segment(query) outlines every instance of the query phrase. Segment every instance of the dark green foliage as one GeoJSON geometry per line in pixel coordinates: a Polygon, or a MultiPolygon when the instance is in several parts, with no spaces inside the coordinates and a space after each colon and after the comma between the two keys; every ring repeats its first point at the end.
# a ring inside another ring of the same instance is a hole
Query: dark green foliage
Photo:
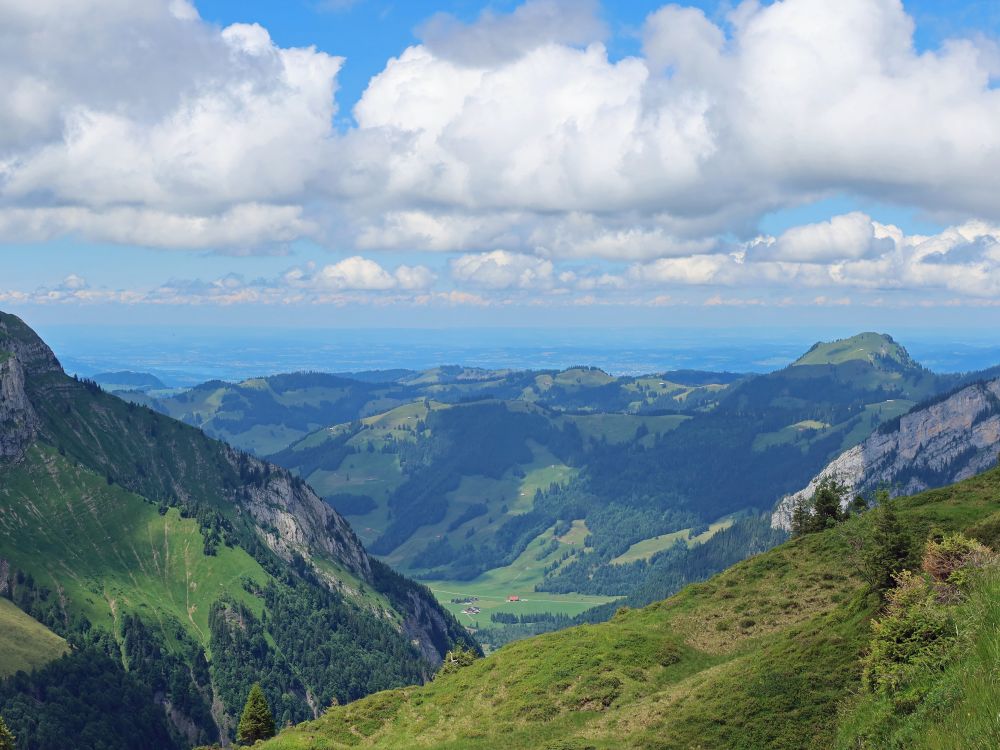
{"type": "Polygon", "coordinates": [[[374,510],[377,506],[376,502],[369,496],[343,493],[336,494],[324,497],[324,500],[342,515],[364,515],[374,510]]]}
{"type": "MultiPolygon", "coordinates": [[[[259,681],[280,724],[302,721],[313,716],[305,695],[308,690],[321,706],[355,700],[370,693],[422,681],[426,665],[419,654],[388,622],[372,617],[355,604],[308,582],[289,578],[283,583],[271,583],[258,593],[267,609],[265,619],[258,618],[248,607],[225,598],[214,604],[210,618],[213,677],[221,698],[231,714],[238,710],[253,681],[259,681]]],[[[449,633],[440,633],[442,652],[449,646],[449,633]]]]}
{"type": "Polygon", "coordinates": [[[883,490],[877,493],[877,505],[869,514],[869,525],[867,533],[862,539],[861,560],[861,574],[872,589],[881,593],[887,591],[895,585],[895,577],[911,563],[913,551],[910,536],[899,519],[894,500],[890,499],[887,492],[883,490]]]}
{"type": "Polygon", "coordinates": [[[166,714],[155,702],[151,690],[121,668],[120,663],[109,657],[104,648],[90,646],[63,657],[30,675],[20,672],[0,684],[0,708],[18,739],[17,747],[26,750],[119,750],[172,749],[180,746],[168,728],[166,714]]]}
{"type": "Polygon", "coordinates": [[[2,716],[0,716],[0,750],[15,750],[15,745],[16,739],[7,726],[2,716]]]}
{"type": "Polygon", "coordinates": [[[173,709],[187,717],[194,729],[190,737],[198,744],[215,741],[219,736],[211,714],[211,688],[208,666],[203,650],[187,636],[178,623],[171,629],[178,646],[185,652],[182,657],[166,650],[160,636],[135,615],[124,615],[120,627],[121,636],[120,647],[122,656],[130,675],[152,691],[154,695],[168,698],[173,709]]]}
{"type": "Polygon", "coordinates": [[[476,652],[460,645],[447,653],[436,676],[441,676],[451,674],[472,664],[480,656],[476,652]]]}
{"type": "Polygon", "coordinates": [[[847,489],[832,477],[825,477],[819,483],[811,499],[806,502],[799,502],[792,511],[792,531],[795,536],[810,533],[816,533],[833,527],[847,518],[848,514],[842,509],[847,489]]]}
{"type": "Polygon", "coordinates": [[[242,745],[252,745],[259,741],[269,739],[275,735],[275,723],[266,699],[259,683],[255,683],[250,690],[239,723],[237,731],[237,741],[242,745]]]}

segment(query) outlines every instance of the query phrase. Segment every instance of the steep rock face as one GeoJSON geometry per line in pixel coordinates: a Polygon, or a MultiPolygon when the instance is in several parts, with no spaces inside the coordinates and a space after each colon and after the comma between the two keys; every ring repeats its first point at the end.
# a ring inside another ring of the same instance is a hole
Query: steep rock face
{"type": "Polygon", "coordinates": [[[790,529],[792,512],[798,502],[810,499],[821,480],[831,477],[848,487],[850,496],[871,492],[881,486],[887,487],[893,495],[905,495],[963,480],[995,465],[1000,444],[1000,379],[970,385],[940,401],[901,417],[895,430],[878,431],[862,443],[842,454],[828,465],[803,489],[781,499],[772,515],[772,526],[790,529]]]}
{"type": "Polygon", "coordinates": [[[405,634],[420,651],[423,656],[434,668],[441,664],[443,655],[449,650],[449,627],[445,617],[440,609],[429,604],[434,600],[419,594],[417,589],[410,589],[405,595],[407,605],[402,607],[405,614],[403,625],[405,634]]]}
{"type": "Polygon", "coordinates": [[[26,378],[53,373],[61,373],[61,367],[52,352],[20,319],[0,312],[0,458],[17,458],[37,436],[40,428],[40,421],[25,390],[26,378]]]}
{"type": "MultiPolygon", "coordinates": [[[[346,520],[326,503],[321,500],[310,487],[282,469],[271,467],[256,459],[243,456],[241,460],[250,462],[257,471],[269,470],[268,481],[261,486],[253,485],[246,487],[240,503],[249,512],[267,545],[283,559],[290,560],[295,551],[308,560],[316,553],[341,562],[362,580],[370,582],[372,578],[370,562],[366,552],[346,520]]],[[[229,457],[235,466],[240,457],[230,449],[229,457]]]]}
{"type": "Polygon", "coordinates": [[[18,458],[37,435],[39,427],[39,421],[24,388],[24,373],[20,360],[15,354],[0,350],[0,458],[18,458]]]}
{"type": "Polygon", "coordinates": [[[26,374],[31,377],[49,374],[62,374],[62,368],[51,349],[39,338],[35,332],[16,316],[0,312],[0,350],[14,355],[20,362],[26,374]]]}

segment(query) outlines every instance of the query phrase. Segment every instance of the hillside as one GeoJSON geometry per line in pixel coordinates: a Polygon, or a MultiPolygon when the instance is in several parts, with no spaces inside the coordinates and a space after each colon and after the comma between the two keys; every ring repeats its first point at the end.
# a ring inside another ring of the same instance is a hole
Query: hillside
{"type": "Polygon", "coordinates": [[[0,651],[0,679],[22,670],[28,672],[58,658],[69,650],[66,641],[22,611],[7,599],[0,596],[0,630],[3,634],[3,647],[0,651]]]}
{"type": "MultiPolygon", "coordinates": [[[[965,598],[949,612],[959,631],[968,634],[969,647],[945,651],[941,668],[913,673],[922,690],[893,704],[861,690],[862,659],[872,638],[871,621],[882,605],[855,573],[855,546],[872,522],[868,513],[826,531],[797,538],[647,608],[619,612],[610,622],[566,630],[514,643],[490,656],[444,674],[427,686],[380,693],[346,707],[335,707],[318,720],[287,730],[264,746],[270,750],[348,748],[510,748],[596,750],[616,748],[846,748],[866,747],[959,748],[996,746],[1000,732],[993,718],[1000,699],[995,679],[990,679],[999,639],[995,568],[970,581],[965,598]]],[[[898,501],[898,516],[911,538],[920,543],[928,534],[960,529],[996,545],[1000,508],[1000,470],[994,470],[961,483],[898,501]]]]}
{"type": "Polygon", "coordinates": [[[794,362],[792,366],[813,365],[837,365],[852,361],[860,361],[869,363],[883,369],[913,370],[920,368],[906,350],[889,335],[868,332],[831,342],[820,342],[811,347],[809,351],[794,362]]]}
{"type": "Polygon", "coordinates": [[[879,487],[887,487],[892,494],[911,494],[928,488],[942,486],[971,476],[995,464],[1000,446],[1000,379],[974,383],[944,396],[916,406],[907,413],[884,424],[862,443],[849,449],[828,464],[805,488],[782,499],[773,513],[773,525],[789,529],[791,514],[796,504],[811,497],[819,483],[827,478],[833,478],[847,487],[852,494],[872,495],[879,487]]]}
{"type": "MultiPolygon", "coordinates": [[[[369,557],[345,520],[289,472],[234,450],[177,421],[106,394],[95,383],[66,377],[49,348],[18,318],[0,313],[0,349],[8,354],[0,364],[0,591],[20,608],[75,646],[73,654],[24,681],[1,686],[0,703],[22,706],[11,720],[23,734],[40,712],[53,712],[64,720],[69,709],[49,705],[67,698],[63,692],[23,707],[25,696],[47,695],[44,682],[99,672],[141,704],[157,707],[160,718],[149,725],[154,734],[168,721],[173,745],[186,746],[230,734],[250,683],[259,678],[285,720],[305,719],[335,698],[343,702],[386,687],[420,681],[430,675],[449,647],[467,636],[429,593],[369,557]]],[[[14,635],[0,629],[0,647],[14,635]]]]}
{"type": "Polygon", "coordinates": [[[642,377],[614,377],[594,368],[575,367],[564,371],[513,371],[444,366],[418,372],[403,370],[353,374],[295,373],[250,379],[237,383],[212,381],[178,392],[139,393],[123,388],[119,396],[150,407],[205,430],[207,434],[259,455],[275,454],[320,429],[382,414],[400,406],[427,399],[452,404],[487,398],[523,401],[559,411],[608,412],[635,414],[688,413],[710,407],[738,375],[689,371],[642,377]]]}
{"type": "MultiPolygon", "coordinates": [[[[488,646],[566,624],[565,615],[602,619],[614,610],[608,601],[625,596],[632,605],[647,604],[782,540],[767,519],[775,498],[799,488],[827,463],[918,403],[950,387],[955,378],[935,375],[914,364],[903,348],[887,337],[864,334],[849,340],[816,347],[796,365],[766,375],[741,378],[679,372],[656,378],[615,379],[598,370],[577,367],[554,375],[538,374],[519,398],[488,398],[458,402],[426,398],[369,417],[320,429],[271,457],[307,480],[335,507],[348,516],[372,550],[397,567],[428,583],[440,600],[488,646]],[[672,413],[647,414],[644,408],[674,398],[672,413]],[[875,351],[879,356],[832,356],[845,347],[875,351]],[[622,403],[622,392],[640,396],[645,401],[622,403]],[[558,391],[559,397],[547,403],[540,396],[558,391]],[[554,620],[521,622],[547,614],[554,620]],[[509,595],[526,601],[510,606],[509,595]]],[[[473,378],[467,370],[440,368],[409,379],[440,385],[446,378],[473,378]]]]}
{"type": "Polygon", "coordinates": [[[91,379],[98,383],[104,389],[109,391],[124,390],[133,390],[144,391],[164,389],[168,387],[157,377],[149,373],[129,371],[117,371],[115,372],[106,372],[95,374],[91,379]]]}

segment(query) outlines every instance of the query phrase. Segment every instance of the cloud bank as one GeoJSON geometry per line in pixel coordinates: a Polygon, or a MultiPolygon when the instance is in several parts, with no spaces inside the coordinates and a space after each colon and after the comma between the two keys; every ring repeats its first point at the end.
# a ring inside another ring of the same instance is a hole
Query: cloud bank
{"type": "Polygon", "coordinates": [[[674,286],[936,289],[986,298],[1000,293],[996,227],[1000,221],[1000,60],[995,39],[961,37],[924,52],[914,46],[914,22],[899,0],[789,0],[741,3],[721,22],[694,8],[668,4],[648,17],[641,29],[641,55],[616,59],[604,47],[608,32],[597,1],[529,0],[507,14],[487,12],[471,24],[438,14],[417,30],[422,41],[387,61],[353,109],[354,124],[338,131],[335,95],[343,59],[314,48],[282,48],[256,23],[214,27],[186,0],[9,1],[0,10],[0,240],[41,243],[61,236],[157,248],[272,254],[303,238],[351,256],[284,283],[298,294],[368,293],[447,294],[555,293],[674,286]],[[915,209],[953,227],[933,237],[910,236],[859,211],[788,230],[776,237],[757,237],[762,215],[845,193],[915,209]],[[418,263],[389,270],[364,255],[383,250],[451,253],[446,280],[418,263]]]}

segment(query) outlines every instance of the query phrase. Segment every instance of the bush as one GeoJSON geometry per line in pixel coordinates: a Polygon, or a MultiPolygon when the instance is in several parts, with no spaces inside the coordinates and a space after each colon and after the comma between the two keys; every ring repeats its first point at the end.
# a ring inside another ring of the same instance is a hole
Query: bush
{"type": "Polygon", "coordinates": [[[444,658],[443,662],[436,676],[438,677],[456,672],[463,668],[472,664],[477,658],[477,654],[473,651],[462,646],[458,645],[447,653],[444,658]]]}
{"type": "Polygon", "coordinates": [[[992,557],[991,551],[982,544],[961,534],[951,534],[938,541],[931,539],[926,545],[921,564],[922,570],[932,576],[935,581],[961,587],[970,569],[984,566],[992,557]]]}
{"type": "Polygon", "coordinates": [[[870,651],[864,660],[863,685],[873,693],[895,695],[909,704],[920,696],[906,696],[905,691],[918,673],[928,669],[940,669],[946,663],[955,634],[949,610],[939,603],[933,582],[922,576],[906,571],[897,576],[897,587],[889,592],[886,613],[882,619],[873,622],[874,636],[870,651]]]}

